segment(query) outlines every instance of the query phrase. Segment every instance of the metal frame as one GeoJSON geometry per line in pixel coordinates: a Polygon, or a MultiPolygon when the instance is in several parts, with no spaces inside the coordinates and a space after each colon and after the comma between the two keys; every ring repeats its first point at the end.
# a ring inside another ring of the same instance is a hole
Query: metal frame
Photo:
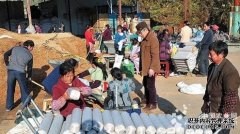
{"type": "Polygon", "coordinates": [[[29,107],[30,103],[32,104],[37,111],[43,120],[44,116],[43,113],[41,111],[33,100],[31,95],[28,95],[27,99],[25,101],[22,106],[20,110],[18,110],[16,114],[18,119],[19,118],[21,118],[19,117],[23,118],[24,122],[27,124],[30,129],[34,134],[38,134],[37,130],[33,127],[33,125],[29,122],[27,118],[24,114],[24,110],[27,109],[27,110],[33,119],[37,126],[38,128],[40,124],[40,121],[39,123],[36,117],[33,113],[31,109],[29,107]]]}

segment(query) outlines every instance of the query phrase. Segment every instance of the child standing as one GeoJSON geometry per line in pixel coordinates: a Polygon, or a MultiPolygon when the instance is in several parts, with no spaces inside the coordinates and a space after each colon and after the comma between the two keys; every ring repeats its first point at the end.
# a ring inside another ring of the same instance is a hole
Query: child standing
{"type": "Polygon", "coordinates": [[[126,36],[122,31],[122,27],[123,26],[119,25],[117,27],[117,33],[115,35],[114,46],[116,53],[116,54],[123,55],[124,53],[124,47],[123,46],[126,42],[126,36]]]}
{"type": "Polygon", "coordinates": [[[132,41],[133,46],[132,49],[130,56],[130,58],[133,62],[136,70],[136,73],[139,74],[140,73],[139,70],[139,60],[140,60],[139,56],[140,48],[138,40],[137,40],[135,37],[132,41]]]}

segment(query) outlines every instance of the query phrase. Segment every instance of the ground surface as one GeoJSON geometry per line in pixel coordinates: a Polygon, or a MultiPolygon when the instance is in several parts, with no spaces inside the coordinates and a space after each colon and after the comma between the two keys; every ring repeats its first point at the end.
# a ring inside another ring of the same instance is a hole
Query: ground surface
{"type": "MultiPolygon", "coordinates": [[[[0,29],[0,35],[7,32],[7,36],[8,35],[12,36],[17,39],[0,39],[0,53],[1,51],[0,60],[1,64],[0,65],[1,76],[0,81],[0,128],[0,134],[4,134],[10,129],[15,126],[14,121],[16,118],[15,114],[19,107],[20,102],[19,100],[20,96],[18,86],[16,89],[15,96],[16,108],[9,112],[5,112],[6,86],[6,69],[3,63],[3,53],[17,42],[22,41],[29,38],[35,40],[37,43],[38,49],[35,49],[33,53],[34,57],[34,73],[33,81],[41,82],[52,69],[52,67],[49,68],[48,59],[56,58],[59,59],[65,59],[58,53],[56,53],[56,50],[51,50],[41,45],[45,42],[41,40],[47,40],[55,36],[54,34],[36,35],[20,35],[8,32],[0,29]]],[[[180,76],[170,77],[166,79],[162,76],[158,76],[156,80],[156,84],[158,97],[158,109],[154,111],[144,111],[150,113],[167,113],[180,112],[185,113],[189,117],[197,117],[201,113],[200,110],[202,103],[203,103],[202,98],[203,95],[189,95],[178,92],[176,85],[178,82],[183,81],[187,84],[201,83],[204,87],[206,84],[206,78],[197,77],[193,76],[188,76],[182,75],[180,76]]],[[[57,39],[48,42],[50,46],[58,45],[55,47],[62,51],[67,51],[84,57],[86,54],[85,46],[81,39],[75,37],[70,34],[62,34],[57,36],[57,39]]],[[[228,58],[235,66],[240,73],[240,64],[239,60],[240,56],[240,48],[234,46],[230,48],[230,53],[228,58]]],[[[36,102],[39,107],[42,108],[42,102],[44,97],[46,93],[38,87],[34,85],[30,84],[30,88],[33,90],[33,94],[36,102]]],[[[86,63],[82,59],[80,63],[79,71],[83,70],[90,65],[86,63]]],[[[138,88],[141,89],[142,88],[141,84],[142,78],[139,76],[135,76],[138,84],[138,88]]],[[[240,134],[240,125],[237,125],[236,129],[235,129],[230,133],[234,134],[240,134]]],[[[240,122],[239,118],[237,122],[240,122]]]]}

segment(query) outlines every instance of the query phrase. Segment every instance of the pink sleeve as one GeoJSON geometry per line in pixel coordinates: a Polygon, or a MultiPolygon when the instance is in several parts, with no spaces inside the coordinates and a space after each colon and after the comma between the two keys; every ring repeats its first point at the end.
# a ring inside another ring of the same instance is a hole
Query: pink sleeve
{"type": "Polygon", "coordinates": [[[59,110],[60,109],[65,105],[66,101],[63,97],[61,97],[57,99],[52,101],[52,109],[55,110],[59,110]]]}

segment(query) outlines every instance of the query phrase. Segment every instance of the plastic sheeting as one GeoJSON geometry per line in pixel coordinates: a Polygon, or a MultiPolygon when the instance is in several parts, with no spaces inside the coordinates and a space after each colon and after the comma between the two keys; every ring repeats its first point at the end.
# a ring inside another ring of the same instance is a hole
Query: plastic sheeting
{"type": "Polygon", "coordinates": [[[179,82],[177,85],[179,89],[180,92],[188,94],[204,94],[206,89],[205,87],[204,87],[200,84],[194,84],[188,85],[183,82],[179,82]]]}

